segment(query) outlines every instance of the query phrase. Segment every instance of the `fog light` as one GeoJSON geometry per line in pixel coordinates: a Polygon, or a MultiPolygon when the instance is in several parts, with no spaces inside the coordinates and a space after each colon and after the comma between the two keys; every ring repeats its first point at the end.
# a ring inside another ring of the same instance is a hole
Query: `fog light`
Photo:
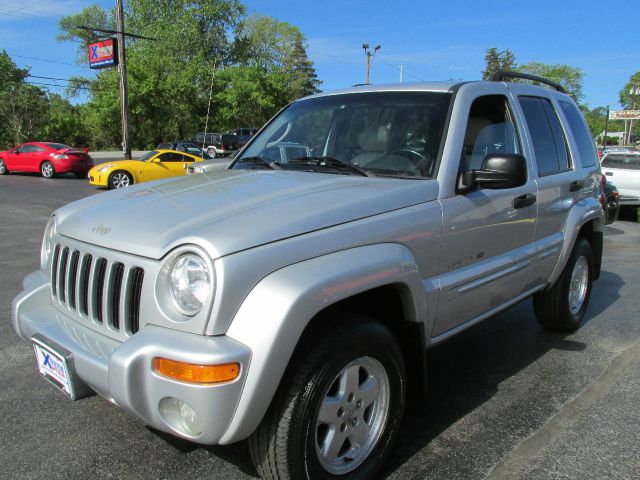
{"type": "Polygon", "coordinates": [[[196,437],[202,433],[202,429],[201,422],[196,412],[185,402],[179,399],[172,397],[164,397],[159,404],[159,413],[167,424],[175,430],[187,436],[196,437]]]}

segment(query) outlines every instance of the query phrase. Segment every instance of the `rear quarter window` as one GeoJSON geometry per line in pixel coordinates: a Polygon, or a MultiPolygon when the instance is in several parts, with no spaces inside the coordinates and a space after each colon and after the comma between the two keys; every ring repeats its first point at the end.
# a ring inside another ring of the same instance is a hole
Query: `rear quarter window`
{"type": "Polygon", "coordinates": [[[560,100],[559,104],[566,118],[577,145],[581,166],[588,167],[596,165],[598,157],[594,141],[581,114],[575,105],[569,102],[560,100]]]}

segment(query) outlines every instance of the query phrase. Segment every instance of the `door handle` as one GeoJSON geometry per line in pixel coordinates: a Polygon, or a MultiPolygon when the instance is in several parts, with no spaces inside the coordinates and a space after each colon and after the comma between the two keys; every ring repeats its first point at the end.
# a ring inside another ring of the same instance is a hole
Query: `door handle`
{"type": "Polygon", "coordinates": [[[582,189],[583,187],[583,182],[581,181],[575,181],[569,184],[569,191],[572,192],[574,192],[582,189]]]}
{"type": "Polygon", "coordinates": [[[532,205],[536,202],[536,195],[532,194],[525,194],[518,197],[514,198],[513,203],[513,207],[516,209],[523,208],[532,205]]]}

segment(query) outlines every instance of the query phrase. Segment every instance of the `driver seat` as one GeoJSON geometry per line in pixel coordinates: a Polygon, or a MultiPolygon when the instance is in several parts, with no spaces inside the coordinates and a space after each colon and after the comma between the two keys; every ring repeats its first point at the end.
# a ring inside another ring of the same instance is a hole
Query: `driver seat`
{"type": "Polygon", "coordinates": [[[366,167],[370,163],[374,161],[387,152],[389,141],[389,129],[385,126],[378,126],[374,127],[370,127],[363,131],[358,137],[358,142],[362,152],[354,156],[350,162],[355,165],[366,167]]]}

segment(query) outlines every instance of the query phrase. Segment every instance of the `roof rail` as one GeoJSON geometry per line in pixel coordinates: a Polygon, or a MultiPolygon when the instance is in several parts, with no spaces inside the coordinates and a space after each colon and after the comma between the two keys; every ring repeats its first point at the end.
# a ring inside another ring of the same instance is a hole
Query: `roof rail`
{"type": "Polygon", "coordinates": [[[562,93],[567,93],[565,89],[558,83],[539,76],[520,72],[512,71],[498,71],[494,73],[489,77],[489,81],[503,81],[508,78],[517,78],[529,80],[545,84],[562,93]]]}

